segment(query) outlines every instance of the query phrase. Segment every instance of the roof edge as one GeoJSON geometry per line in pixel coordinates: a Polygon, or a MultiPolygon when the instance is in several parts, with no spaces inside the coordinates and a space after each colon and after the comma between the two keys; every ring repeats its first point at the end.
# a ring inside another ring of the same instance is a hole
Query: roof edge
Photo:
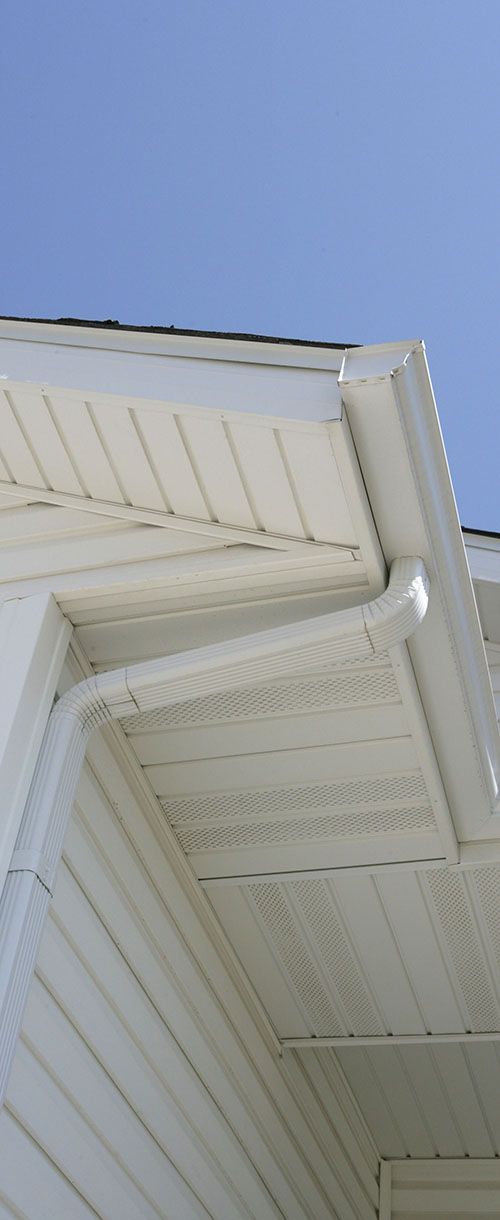
{"type": "Polygon", "coordinates": [[[69,328],[83,328],[124,332],[208,338],[292,346],[344,351],[346,348],[354,349],[359,345],[257,334],[252,332],[238,332],[183,328],[173,326],[139,325],[120,322],[112,319],[99,320],[68,317],[51,318],[29,317],[10,315],[0,315],[0,322],[4,321],[45,325],[67,326],[69,328]]]}

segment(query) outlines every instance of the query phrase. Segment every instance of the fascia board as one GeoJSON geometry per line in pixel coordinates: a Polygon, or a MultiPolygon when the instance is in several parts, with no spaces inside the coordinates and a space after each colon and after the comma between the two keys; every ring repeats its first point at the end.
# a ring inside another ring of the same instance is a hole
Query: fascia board
{"type": "Polygon", "coordinates": [[[230,338],[199,334],[191,335],[145,332],[138,329],[124,330],[45,322],[33,322],[0,318],[0,340],[11,340],[36,344],[47,344],[150,355],[171,356],[241,362],[252,364],[279,365],[340,371],[345,349],[340,346],[321,345],[316,343],[248,339],[243,336],[230,338]]]}
{"type": "Polygon", "coordinates": [[[337,383],[341,352],[329,349],[212,338],[144,334],[21,323],[0,322],[0,380],[40,383],[88,392],[108,393],[162,400],[166,398],[187,405],[280,416],[288,419],[321,421],[327,418],[340,418],[340,398],[337,383]]]}
{"type": "Polygon", "coordinates": [[[232,359],[215,357],[213,352],[199,353],[197,358],[167,352],[149,353],[101,347],[4,339],[0,339],[0,383],[32,383],[49,394],[49,387],[57,387],[59,392],[80,391],[80,398],[99,394],[173,402],[181,406],[278,417],[286,420],[311,421],[340,418],[340,399],[338,387],[338,361],[330,368],[303,362],[300,366],[270,360],[258,362],[241,359],[234,352],[232,359]]]}
{"type": "Polygon", "coordinates": [[[500,585],[500,547],[484,547],[475,542],[466,542],[466,551],[470,571],[473,582],[485,583],[495,585],[500,585]]]}
{"type": "Polygon", "coordinates": [[[477,548],[481,550],[490,550],[500,554],[500,535],[489,534],[484,534],[468,530],[463,530],[464,543],[468,554],[470,548],[477,548]]]}
{"type": "Polygon", "coordinates": [[[441,770],[460,840],[484,836],[487,824],[489,834],[498,824],[494,815],[500,777],[500,742],[479,619],[423,345],[418,343],[360,348],[346,354],[339,381],[342,396],[386,562],[403,551],[421,555],[431,578],[433,593],[425,622],[409,648],[441,770]]]}

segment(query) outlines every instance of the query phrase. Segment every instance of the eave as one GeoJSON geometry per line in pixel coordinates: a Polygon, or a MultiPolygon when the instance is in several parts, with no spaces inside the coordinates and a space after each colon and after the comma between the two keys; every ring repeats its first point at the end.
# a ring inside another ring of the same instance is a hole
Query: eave
{"type": "Polygon", "coordinates": [[[409,649],[460,840],[496,838],[500,831],[497,810],[500,770],[500,741],[478,613],[436,410],[423,343],[359,349],[346,355],[339,383],[386,562],[390,562],[404,539],[425,561],[437,592],[425,624],[409,649]]]}

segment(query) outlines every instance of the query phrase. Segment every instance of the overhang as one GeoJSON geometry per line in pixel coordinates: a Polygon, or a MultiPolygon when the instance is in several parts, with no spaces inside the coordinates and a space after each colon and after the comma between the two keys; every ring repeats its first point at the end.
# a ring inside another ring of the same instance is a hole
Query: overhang
{"type": "MultiPolygon", "coordinates": [[[[349,350],[193,335],[134,333],[5,321],[0,325],[1,420],[0,539],[4,598],[51,592],[74,627],[73,656],[88,677],[169,658],[203,652],[234,659],[233,679],[221,687],[179,689],[174,700],[121,707],[121,743],[156,795],[173,840],[187,857],[281,1040],[365,1037],[495,1034],[500,1028],[497,934],[499,735],[484,643],[422,345],[410,343],[349,350]],[[365,606],[384,595],[391,565],[406,555],[423,562],[430,582],[428,611],[410,633],[367,651],[353,640],[345,655],[306,651],[323,624],[363,618],[365,606]],[[240,637],[274,641],[308,622],[301,646],[286,672],[267,664],[238,670],[240,637]]],[[[344,1068],[364,1110],[375,1113],[373,1091],[361,1091],[365,1050],[346,1046],[344,1068]]],[[[493,548],[471,562],[483,618],[493,613],[492,599],[480,602],[498,556],[493,548]]],[[[389,1109],[395,1106],[398,1072],[411,1073],[395,1051],[389,1109]]],[[[419,1062],[428,1075],[428,1057],[442,1052],[424,1046],[419,1062]]],[[[409,1142],[409,1152],[428,1156],[428,1145],[409,1142]]],[[[388,1156],[399,1155],[396,1137],[383,1146],[388,1156]]],[[[317,1047],[325,1065],[332,1050],[317,1047]]]]}

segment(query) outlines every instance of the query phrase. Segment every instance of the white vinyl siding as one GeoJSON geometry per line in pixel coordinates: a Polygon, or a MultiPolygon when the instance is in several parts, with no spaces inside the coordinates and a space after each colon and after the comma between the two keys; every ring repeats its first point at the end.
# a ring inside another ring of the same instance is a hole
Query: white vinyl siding
{"type": "Polygon", "coordinates": [[[10,1082],[2,1127],[10,1165],[0,1179],[0,1215],[57,1220],[98,1216],[106,1220],[164,1217],[171,1219],[256,1220],[376,1220],[378,1160],[340,1074],[332,1083],[291,1056],[283,1063],[223,941],[216,943],[216,924],[148,791],[126,766],[116,731],[94,738],[83,773],[10,1082]],[[38,1210],[30,1184],[33,1174],[40,1180],[44,1203],[38,1210]]]}

